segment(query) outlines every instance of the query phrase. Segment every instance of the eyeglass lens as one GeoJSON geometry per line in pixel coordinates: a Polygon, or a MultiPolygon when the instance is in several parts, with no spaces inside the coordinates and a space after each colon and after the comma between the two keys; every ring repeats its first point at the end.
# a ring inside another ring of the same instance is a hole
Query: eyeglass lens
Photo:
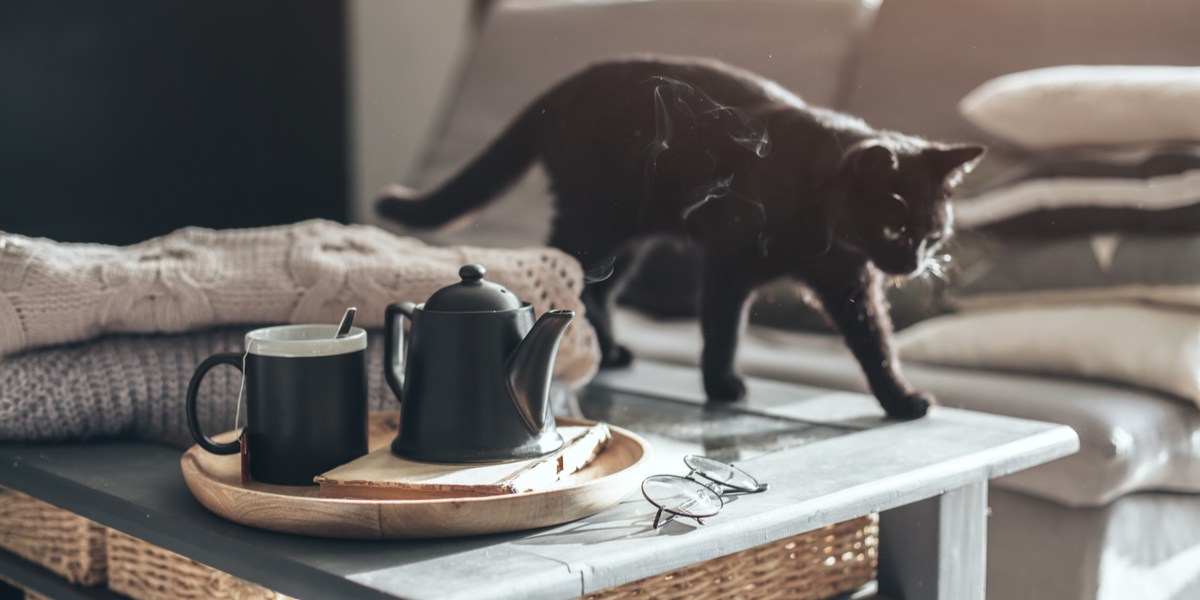
{"type": "Polygon", "coordinates": [[[722,507],[723,501],[717,493],[702,484],[682,477],[671,475],[658,475],[649,477],[643,481],[642,490],[648,501],[663,510],[676,515],[699,518],[715,515],[722,507]]]}
{"type": "Polygon", "coordinates": [[[709,481],[744,492],[754,492],[760,490],[760,485],[757,480],[737,467],[703,456],[689,455],[684,458],[685,464],[697,475],[709,481]]]}

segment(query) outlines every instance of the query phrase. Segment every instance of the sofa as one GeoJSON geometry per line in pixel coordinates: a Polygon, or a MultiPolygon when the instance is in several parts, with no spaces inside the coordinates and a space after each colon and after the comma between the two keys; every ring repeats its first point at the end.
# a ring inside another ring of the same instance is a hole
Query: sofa
{"type": "MultiPolygon", "coordinates": [[[[512,0],[494,5],[428,151],[420,179],[404,182],[421,188],[437,184],[470,160],[526,102],[559,78],[601,57],[636,52],[713,56],[769,76],[811,102],[857,114],[874,125],[950,141],[982,141],[994,151],[968,184],[983,185],[1003,167],[1028,158],[1028,151],[967,121],[956,107],[963,97],[991,78],[1020,71],[1066,64],[1188,65],[1200,58],[1200,42],[1193,30],[1200,17],[1200,5],[1188,0],[1163,0],[1152,5],[1094,0],[884,0],[605,1],[512,0]]],[[[933,392],[943,405],[1067,424],[1080,433],[1081,450],[1077,455],[996,481],[990,497],[988,596],[996,599],[1200,598],[1200,412],[1195,404],[1158,389],[1078,374],[1040,372],[1036,369],[975,367],[906,360],[905,371],[915,386],[933,392]]],[[[814,327],[782,328],[772,319],[752,320],[739,354],[740,369],[748,375],[845,390],[865,391],[862,375],[838,336],[814,327]]],[[[436,242],[520,247],[545,240],[550,212],[544,175],[534,172],[464,229],[420,234],[436,242]]],[[[687,308],[663,309],[626,297],[642,309],[623,308],[617,317],[616,336],[640,358],[689,365],[698,363],[699,331],[687,308]]],[[[937,305],[896,319],[899,325],[918,323],[952,309],[937,305]]]]}

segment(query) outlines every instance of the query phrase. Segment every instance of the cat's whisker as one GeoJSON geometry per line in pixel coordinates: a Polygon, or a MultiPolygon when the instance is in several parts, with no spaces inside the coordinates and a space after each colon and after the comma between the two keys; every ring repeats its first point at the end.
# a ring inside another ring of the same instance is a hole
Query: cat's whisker
{"type": "Polygon", "coordinates": [[[936,261],[930,261],[927,270],[931,276],[948,283],[947,275],[942,263],[935,260],[936,261]]]}
{"type": "Polygon", "coordinates": [[[918,269],[911,276],[912,279],[919,279],[936,278],[944,282],[947,282],[946,274],[939,256],[927,256],[920,264],[918,269]]]}

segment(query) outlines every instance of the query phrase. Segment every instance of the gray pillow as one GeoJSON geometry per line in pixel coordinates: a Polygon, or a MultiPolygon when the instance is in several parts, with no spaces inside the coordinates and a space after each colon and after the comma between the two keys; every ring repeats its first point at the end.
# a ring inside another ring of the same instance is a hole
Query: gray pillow
{"type": "Polygon", "coordinates": [[[970,235],[960,236],[958,243],[968,257],[948,293],[948,303],[957,308],[995,307],[1022,304],[1068,303],[1127,300],[1200,308],[1200,235],[1161,236],[1099,234],[1049,241],[1006,241],[970,235]]]}

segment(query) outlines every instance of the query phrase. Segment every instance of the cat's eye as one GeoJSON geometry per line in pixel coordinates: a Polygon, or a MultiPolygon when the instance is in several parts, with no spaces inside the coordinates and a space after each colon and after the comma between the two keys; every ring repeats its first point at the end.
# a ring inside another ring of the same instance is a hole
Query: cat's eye
{"type": "Polygon", "coordinates": [[[901,195],[893,193],[891,196],[891,198],[901,204],[905,209],[909,208],[907,202],[901,195]]]}
{"type": "Polygon", "coordinates": [[[897,229],[890,226],[884,226],[882,229],[882,236],[888,241],[898,241],[906,231],[906,227],[902,226],[897,229]]]}

